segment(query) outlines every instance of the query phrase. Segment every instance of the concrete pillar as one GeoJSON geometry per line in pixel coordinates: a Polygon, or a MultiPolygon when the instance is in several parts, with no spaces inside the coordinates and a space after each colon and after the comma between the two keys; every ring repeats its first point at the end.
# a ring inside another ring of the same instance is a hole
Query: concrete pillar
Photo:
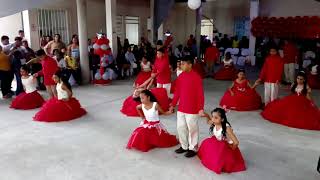
{"type": "Polygon", "coordinates": [[[196,23],[195,36],[197,48],[197,57],[200,58],[200,49],[201,33],[201,27],[202,11],[202,6],[200,6],[196,11],[196,23]]]}
{"type": "Polygon", "coordinates": [[[110,47],[111,47],[114,58],[117,56],[117,43],[116,26],[116,15],[117,17],[116,10],[116,0],[105,0],[106,18],[106,33],[107,37],[110,41],[110,47]]]}
{"type": "Polygon", "coordinates": [[[148,25],[149,25],[148,29],[150,32],[149,37],[149,41],[153,44],[154,44],[156,37],[155,39],[154,24],[154,1],[156,0],[150,0],[150,21],[148,25]]]}
{"type": "Polygon", "coordinates": [[[79,37],[80,59],[80,63],[82,75],[82,80],[84,84],[89,83],[90,81],[90,71],[89,67],[88,48],[88,38],[87,23],[86,18],[87,20],[87,5],[86,0],[76,0],[77,8],[78,31],[79,37]]]}
{"type": "MultiPolygon", "coordinates": [[[[250,0],[250,22],[259,15],[259,0],[250,0]]],[[[249,47],[251,54],[251,63],[253,67],[255,64],[256,57],[254,56],[256,43],[256,39],[252,34],[250,31],[249,43],[249,47]]],[[[250,24],[250,30],[251,28],[251,22],[250,24]]]]}
{"type": "Polygon", "coordinates": [[[157,40],[161,40],[164,41],[164,27],[163,22],[158,29],[157,35],[158,33],[157,40]]]}

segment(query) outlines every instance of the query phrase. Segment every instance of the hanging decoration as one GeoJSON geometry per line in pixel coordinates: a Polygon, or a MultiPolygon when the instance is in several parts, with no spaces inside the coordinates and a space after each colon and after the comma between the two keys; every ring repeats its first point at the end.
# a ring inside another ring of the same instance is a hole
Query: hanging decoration
{"type": "Polygon", "coordinates": [[[94,52],[95,54],[100,56],[100,68],[94,76],[94,80],[93,83],[96,84],[105,85],[111,83],[112,78],[106,71],[107,66],[111,63],[112,59],[112,54],[111,50],[109,46],[109,41],[103,33],[97,33],[97,36],[94,42],[93,49],[94,47],[94,52]]]}
{"type": "Polygon", "coordinates": [[[201,5],[201,0],[188,0],[188,7],[193,10],[194,10],[198,9],[201,5]]]}
{"type": "Polygon", "coordinates": [[[251,32],[254,36],[259,37],[268,37],[279,38],[302,39],[320,39],[320,17],[316,16],[305,16],[301,17],[300,15],[295,17],[278,17],[280,18],[272,17],[258,17],[254,19],[251,23],[251,32]]]}

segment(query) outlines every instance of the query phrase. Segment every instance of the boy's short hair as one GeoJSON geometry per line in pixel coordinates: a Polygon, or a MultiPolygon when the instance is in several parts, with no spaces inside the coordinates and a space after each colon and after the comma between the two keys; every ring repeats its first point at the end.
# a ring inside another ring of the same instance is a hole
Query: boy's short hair
{"type": "Polygon", "coordinates": [[[186,62],[190,64],[193,64],[194,60],[192,56],[188,55],[184,57],[181,59],[181,62],[186,62]]]}

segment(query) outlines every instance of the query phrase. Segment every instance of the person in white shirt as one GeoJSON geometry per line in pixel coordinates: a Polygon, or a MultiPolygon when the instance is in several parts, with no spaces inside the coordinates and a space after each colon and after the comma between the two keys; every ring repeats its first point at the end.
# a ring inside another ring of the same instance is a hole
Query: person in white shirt
{"type": "Polygon", "coordinates": [[[129,73],[127,72],[128,77],[129,76],[133,75],[134,69],[136,69],[137,68],[136,59],[134,55],[131,50],[131,48],[130,46],[127,50],[127,52],[125,54],[125,58],[128,63],[130,63],[130,70],[129,68],[130,72],[129,73]]]}
{"type": "Polygon", "coordinates": [[[175,48],[174,54],[175,58],[180,59],[182,58],[182,50],[183,46],[181,44],[179,45],[175,48]]]}
{"type": "Polygon", "coordinates": [[[10,53],[10,49],[12,49],[15,45],[15,43],[9,43],[9,37],[5,35],[1,37],[1,41],[3,52],[8,55],[10,53]]]}

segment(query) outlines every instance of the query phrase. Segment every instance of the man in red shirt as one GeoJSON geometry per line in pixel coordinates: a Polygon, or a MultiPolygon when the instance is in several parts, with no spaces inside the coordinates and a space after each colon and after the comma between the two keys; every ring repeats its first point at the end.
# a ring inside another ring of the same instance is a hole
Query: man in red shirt
{"type": "Polygon", "coordinates": [[[284,70],[285,80],[286,82],[291,84],[294,83],[295,77],[295,65],[297,62],[298,50],[296,46],[291,42],[290,42],[287,40],[285,40],[285,43],[283,49],[284,59],[283,57],[284,63],[284,70]]]}
{"type": "Polygon", "coordinates": [[[273,101],[278,98],[279,84],[281,81],[283,73],[284,68],[284,64],[282,59],[278,54],[277,50],[275,47],[271,47],[273,48],[270,48],[270,54],[266,59],[262,69],[260,73],[259,79],[256,81],[254,87],[255,87],[263,81],[264,82],[265,90],[265,95],[264,97],[266,106],[268,103],[273,101]]]}
{"type": "Polygon", "coordinates": [[[219,50],[216,46],[215,44],[210,44],[210,45],[206,50],[204,58],[205,61],[207,66],[207,71],[208,69],[207,73],[208,73],[207,75],[211,77],[212,76],[215,62],[218,60],[220,54],[219,50]]]}
{"type": "Polygon", "coordinates": [[[198,118],[204,114],[203,110],[204,106],[204,95],[203,88],[202,79],[197,73],[192,70],[193,58],[190,56],[186,56],[181,62],[181,67],[183,71],[176,80],[177,84],[172,103],[170,107],[170,111],[173,111],[174,107],[179,103],[178,107],[177,118],[177,129],[179,137],[179,141],[182,146],[174,152],[179,154],[187,152],[184,157],[192,157],[196,155],[197,147],[198,149],[199,135],[198,118]]]}
{"type": "Polygon", "coordinates": [[[153,73],[157,74],[156,75],[157,88],[164,88],[167,90],[168,96],[170,95],[171,81],[171,72],[170,68],[169,59],[165,52],[163,48],[159,48],[157,51],[157,56],[154,65],[153,73]]]}

